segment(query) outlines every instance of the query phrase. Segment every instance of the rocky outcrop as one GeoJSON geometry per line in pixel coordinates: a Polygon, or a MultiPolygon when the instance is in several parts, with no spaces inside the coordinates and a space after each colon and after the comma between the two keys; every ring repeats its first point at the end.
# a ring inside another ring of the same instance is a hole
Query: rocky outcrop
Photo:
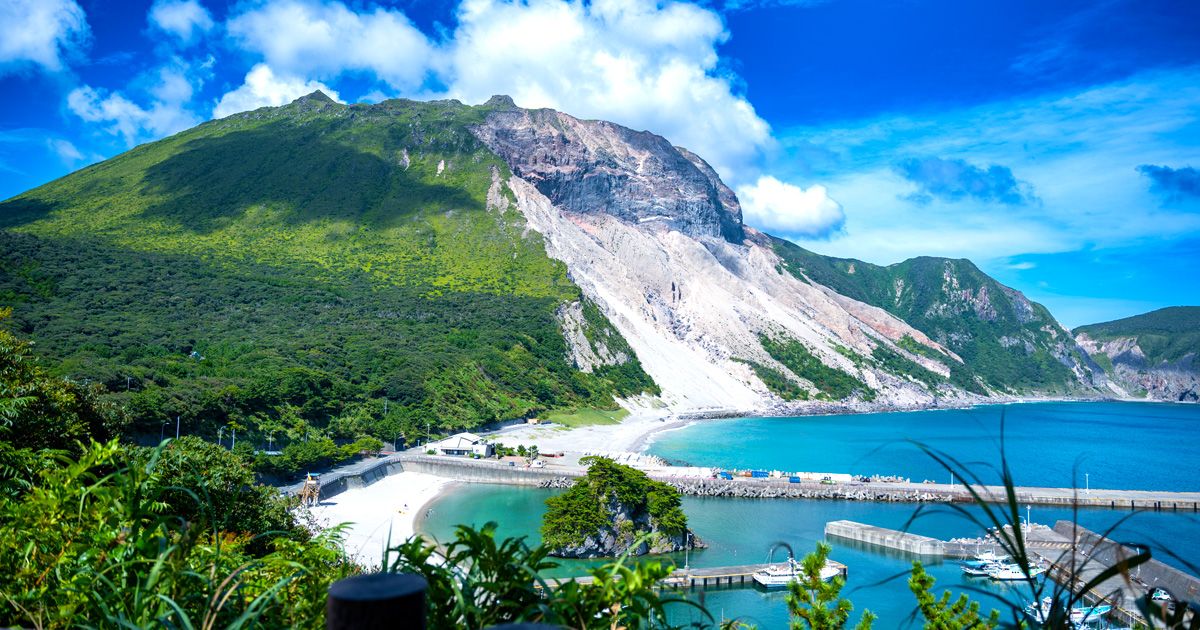
{"type": "Polygon", "coordinates": [[[710,166],[693,153],[672,146],[666,139],[645,131],[638,132],[606,121],[581,120],[550,109],[528,110],[516,108],[508,97],[495,97],[484,106],[492,109],[483,123],[472,128],[473,133],[493,151],[503,157],[515,174],[532,184],[555,205],[571,212],[586,214],[604,213],[635,224],[660,224],[691,236],[719,236],[735,244],[743,239],[740,207],[733,192],[724,185],[710,166]]]}
{"type": "Polygon", "coordinates": [[[683,551],[690,544],[692,549],[705,548],[706,544],[689,531],[670,533],[659,530],[646,510],[637,510],[610,497],[605,509],[611,520],[610,524],[585,537],[582,541],[553,549],[551,555],[564,558],[607,558],[620,556],[628,552],[632,555],[660,554],[683,551]]]}
{"type": "Polygon", "coordinates": [[[1110,379],[1117,387],[1114,391],[1120,395],[1166,401],[1200,402],[1200,364],[1195,353],[1188,353],[1175,360],[1155,362],[1149,359],[1135,336],[1094,339],[1084,331],[1076,335],[1075,340],[1091,357],[1103,366],[1110,379]]]}

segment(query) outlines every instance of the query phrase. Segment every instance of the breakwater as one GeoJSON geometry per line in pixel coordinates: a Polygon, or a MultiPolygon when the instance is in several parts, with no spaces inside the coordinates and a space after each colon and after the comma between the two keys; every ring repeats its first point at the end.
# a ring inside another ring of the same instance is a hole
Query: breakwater
{"type": "MultiPolygon", "coordinates": [[[[648,471],[650,477],[673,486],[685,495],[707,497],[821,499],[886,502],[974,502],[971,493],[959,485],[892,482],[860,482],[838,483],[803,481],[796,483],[781,478],[747,478],[719,479],[673,476],[657,471],[648,471]]],[[[506,465],[491,461],[421,455],[403,455],[400,459],[404,469],[427,473],[462,481],[530,486],[546,488],[565,488],[586,471],[582,468],[558,466],[539,468],[506,465]]],[[[1168,492],[1105,490],[1094,489],[1089,492],[1067,488],[1015,488],[1015,496],[1020,505],[1037,505],[1140,509],[1166,511],[1200,512],[1200,492],[1168,492]]],[[[1000,503],[1007,500],[1004,487],[976,486],[975,491],[987,501],[1000,503]]]]}

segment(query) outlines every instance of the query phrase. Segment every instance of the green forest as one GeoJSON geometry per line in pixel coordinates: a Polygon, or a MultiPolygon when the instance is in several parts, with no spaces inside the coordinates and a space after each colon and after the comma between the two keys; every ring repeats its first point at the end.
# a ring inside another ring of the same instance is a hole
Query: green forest
{"type": "MultiPolygon", "coordinates": [[[[1057,355],[1065,356],[1086,366],[1090,363],[1041,304],[1029,302],[1029,308],[1015,298],[1016,292],[1003,286],[977,268],[970,260],[920,257],[887,266],[819,255],[783,239],[773,238],[774,249],[785,262],[786,270],[802,280],[819,283],[841,294],[884,309],[958,355],[962,363],[945,356],[931,355],[951,367],[951,382],[962,389],[983,394],[989,388],[998,392],[1068,392],[1078,385],[1072,371],[1057,355]],[[986,294],[986,304],[978,297],[986,294]]],[[[934,350],[905,347],[909,351],[924,355],[934,350]]],[[[916,377],[924,383],[930,379],[923,374],[916,377]]],[[[911,346],[925,347],[911,339],[911,346]]],[[[892,362],[889,357],[876,357],[892,362]]]]}
{"type": "MultiPolygon", "coordinates": [[[[657,390],[636,360],[582,374],[570,364],[555,311],[564,303],[583,299],[561,264],[547,257],[539,235],[527,232],[507,190],[494,182],[507,175],[506,166],[466,129],[487,111],[450,102],[390,101],[378,106],[342,106],[319,96],[211,122],[75,173],[0,204],[0,303],[14,308],[6,327],[33,340],[55,374],[102,387],[103,397],[130,410],[130,432],[158,439],[180,422],[183,434],[249,438],[259,449],[305,441],[294,463],[337,460],[329,445],[367,437],[389,443],[551,410],[613,406],[613,397],[657,390]]],[[[597,308],[584,301],[588,335],[620,349],[625,342],[597,308]]]]}

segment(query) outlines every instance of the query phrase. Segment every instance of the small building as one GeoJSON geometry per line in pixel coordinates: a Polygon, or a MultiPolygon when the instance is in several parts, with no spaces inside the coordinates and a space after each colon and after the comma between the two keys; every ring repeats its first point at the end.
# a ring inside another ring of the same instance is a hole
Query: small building
{"type": "Polygon", "coordinates": [[[438,455],[467,456],[477,455],[481,457],[490,457],[494,452],[493,445],[488,443],[478,435],[463,432],[449,437],[431,445],[438,455]]]}

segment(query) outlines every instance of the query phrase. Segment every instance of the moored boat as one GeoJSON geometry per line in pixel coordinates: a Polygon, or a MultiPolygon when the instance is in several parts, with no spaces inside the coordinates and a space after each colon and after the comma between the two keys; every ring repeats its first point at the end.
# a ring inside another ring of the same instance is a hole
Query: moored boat
{"type": "MultiPolygon", "coordinates": [[[[789,556],[788,560],[783,563],[769,564],[752,575],[755,582],[764,587],[769,589],[786,587],[789,583],[804,578],[804,570],[802,564],[796,561],[793,557],[789,556]]],[[[822,581],[828,581],[839,575],[840,571],[835,567],[827,564],[821,568],[819,575],[822,581]]]]}
{"type": "Polygon", "coordinates": [[[1024,580],[1036,577],[1045,572],[1044,568],[1036,566],[1030,567],[1028,576],[1022,571],[1020,565],[1014,564],[998,564],[989,570],[987,574],[992,580],[1001,581],[1013,581],[1024,580]]]}

